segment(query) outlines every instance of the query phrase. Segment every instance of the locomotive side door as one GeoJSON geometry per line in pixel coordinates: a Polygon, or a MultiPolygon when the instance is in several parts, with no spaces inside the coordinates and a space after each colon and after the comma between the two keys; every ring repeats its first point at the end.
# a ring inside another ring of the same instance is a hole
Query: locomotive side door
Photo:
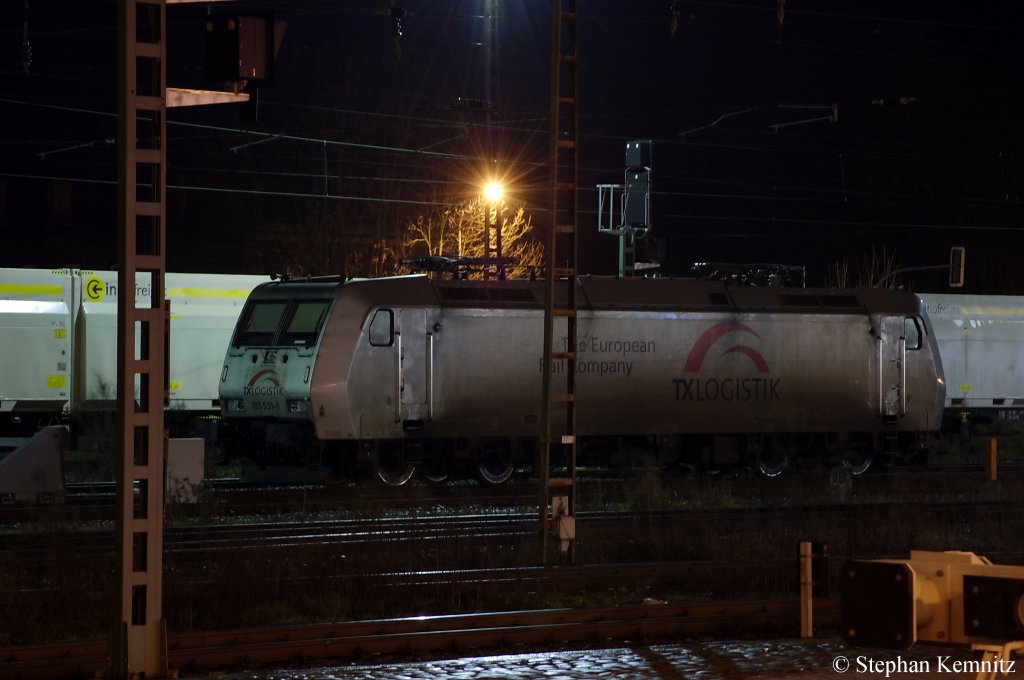
{"type": "Polygon", "coordinates": [[[427,350],[428,340],[426,328],[426,313],[424,309],[401,309],[400,314],[400,332],[398,345],[400,376],[398,389],[404,419],[424,419],[421,405],[426,404],[428,391],[428,354],[427,350]]]}
{"type": "Polygon", "coordinates": [[[878,381],[880,414],[884,421],[891,422],[906,414],[906,353],[905,320],[903,316],[891,317],[880,318],[878,344],[878,381]]]}

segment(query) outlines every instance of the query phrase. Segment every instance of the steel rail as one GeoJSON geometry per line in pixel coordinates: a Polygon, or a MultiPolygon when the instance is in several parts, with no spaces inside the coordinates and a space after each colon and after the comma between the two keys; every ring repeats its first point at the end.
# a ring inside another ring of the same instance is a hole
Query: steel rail
{"type": "MultiPolygon", "coordinates": [[[[557,647],[577,643],[598,645],[621,640],[639,641],[757,631],[767,635],[777,635],[796,627],[799,605],[794,599],[727,602],[696,602],[677,604],[640,605],[595,609],[564,609],[403,618],[324,624],[170,634],[167,649],[171,665],[178,668],[243,667],[300,661],[310,663],[384,656],[412,657],[428,653],[462,654],[469,652],[525,646],[557,647]]],[[[62,678],[87,677],[107,667],[107,642],[100,640],[61,644],[0,647],[0,680],[58,680],[62,678]]],[[[838,619],[838,598],[820,600],[816,614],[819,625],[833,625],[838,619]]]]}
{"type": "MultiPolygon", "coordinates": [[[[496,488],[470,485],[409,485],[391,488],[336,482],[297,485],[245,483],[238,480],[212,480],[205,484],[198,503],[171,503],[168,508],[171,517],[190,517],[212,512],[232,514],[278,512],[376,511],[382,508],[415,508],[492,506],[530,508],[536,503],[537,482],[528,480],[509,483],[496,488]]],[[[88,482],[67,484],[64,504],[46,506],[18,504],[0,507],[0,526],[35,522],[76,521],[101,521],[110,518],[113,508],[113,483],[88,482]]],[[[875,471],[854,478],[853,485],[860,494],[889,493],[893,484],[910,479],[918,484],[923,477],[936,482],[937,488],[971,486],[971,472],[978,472],[977,481],[982,481],[983,464],[975,463],[933,465],[922,468],[875,471]]],[[[705,483],[727,483],[731,493],[743,498],[761,498],[760,491],[770,489],[773,494],[785,494],[786,484],[818,484],[824,489],[830,482],[822,475],[799,474],[772,479],[733,477],[720,481],[702,477],[673,478],[651,470],[665,487],[683,496],[694,489],[705,489],[705,483]]],[[[642,474],[609,476],[595,474],[578,479],[581,509],[594,510],[597,504],[629,501],[637,497],[637,485],[649,478],[642,474]]],[[[1000,465],[1000,477],[1005,480],[1019,479],[1024,470],[1019,463],[1005,462],[1000,465]]]]}
{"type": "MultiPolygon", "coordinates": [[[[467,515],[431,515],[397,518],[370,517],[254,524],[222,524],[172,528],[167,531],[166,550],[175,553],[228,549],[284,549],[306,544],[337,546],[378,541],[409,540],[444,540],[491,537],[513,538],[535,534],[534,518],[528,511],[515,511],[502,514],[490,513],[467,515]]],[[[875,517],[903,516],[910,514],[934,517],[960,516],[992,518],[1019,516],[1024,508],[1014,501],[960,502],[935,503],[917,501],[910,503],[900,502],[708,509],[681,509],[638,511],[584,511],[577,514],[579,523],[592,523],[608,529],[635,522],[647,523],[697,525],[712,523],[724,533],[741,529],[753,519],[763,527],[770,523],[810,517],[854,523],[875,517]]],[[[113,539],[108,527],[77,532],[65,530],[34,533],[0,535],[0,554],[15,554],[24,559],[53,557],[53,543],[59,543],[64,557],[70,552],[104,551],[113,539]]]]}

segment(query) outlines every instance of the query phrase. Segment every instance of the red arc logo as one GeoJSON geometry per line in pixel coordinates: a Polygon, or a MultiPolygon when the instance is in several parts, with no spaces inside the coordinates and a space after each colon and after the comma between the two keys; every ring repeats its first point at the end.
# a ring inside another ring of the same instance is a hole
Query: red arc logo
{"type": "Polygon", "coordinates": [[[251,387],[260,381],[263,380],[272,384],[277,387],[281,387],[278,377],[274,371],[270,369],[263,369],[254,374],[247,385],[251,387]]]}
{"type": "MultiPolygon", "coordinates": [[[[729,333],[749,333],[759,340],[760,336],[751,328],[743,324],[735,322],[723,322],[711,327],[702,334],[695,343],[686,359],[683,370],[687,373],[694,373],[699,372],[706,357],[714,344],[722,337],[729,333]]],[[[763,356],[754,348],[744,345],[736,345],[724,351],[722,355],[733,353],[739,353],[749,357],[760,373],[768,373],[770,370],[763,356]]]]}

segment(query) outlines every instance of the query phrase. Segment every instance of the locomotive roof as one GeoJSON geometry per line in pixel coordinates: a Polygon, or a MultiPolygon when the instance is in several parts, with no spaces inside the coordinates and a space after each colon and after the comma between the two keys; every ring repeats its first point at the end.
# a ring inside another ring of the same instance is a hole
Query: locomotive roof
{"type": "Polygon", "coordinates": [[[308,299],[332,299],[336,296],[338,289],[343,283],[337,276],[325,279],[297,280],[280,280],[264,283],[256,287],[250,295],[250,299],[289,299],[297,297],[308,299]]]}
{"type": "MultiPolygon", "coordinates": [[[[841,289],[731,286],[721,282],[686,279],[656,278],[580,277],[577,303],[580,309],[629,310],[761,311],[772,310],[796,313],[878,313],[919,314],[921,308],[919,299],[909,292],[872,288],[841,289]]],[[[343,292],[361,297],[367,305],[464,307],[469,308],[543,308],[546,284],[543,280],[479,281],[432,280],[421,276],[365,280],[345,284],[343,292]]],[[[564,295],[565,285],[559,285],[559,292],[564,295]]]]}

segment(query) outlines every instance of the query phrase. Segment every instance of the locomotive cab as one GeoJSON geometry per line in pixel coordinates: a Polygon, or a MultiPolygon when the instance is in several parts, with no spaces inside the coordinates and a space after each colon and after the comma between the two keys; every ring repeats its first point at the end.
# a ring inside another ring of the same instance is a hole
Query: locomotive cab
{"type": "Polygon", "coordinates": [[[281,282],[266,283],[253,291],[240,316],[225,357],[219,388],[224,424],[234,431],[226,439],[232,442],[235,455],[264,463],[281,462],[318,467],[322,457],[310,421],[310,386],[322,330],[341,280],[334,278],[329,281],[291,282],[284,288],[281,282]]]}

